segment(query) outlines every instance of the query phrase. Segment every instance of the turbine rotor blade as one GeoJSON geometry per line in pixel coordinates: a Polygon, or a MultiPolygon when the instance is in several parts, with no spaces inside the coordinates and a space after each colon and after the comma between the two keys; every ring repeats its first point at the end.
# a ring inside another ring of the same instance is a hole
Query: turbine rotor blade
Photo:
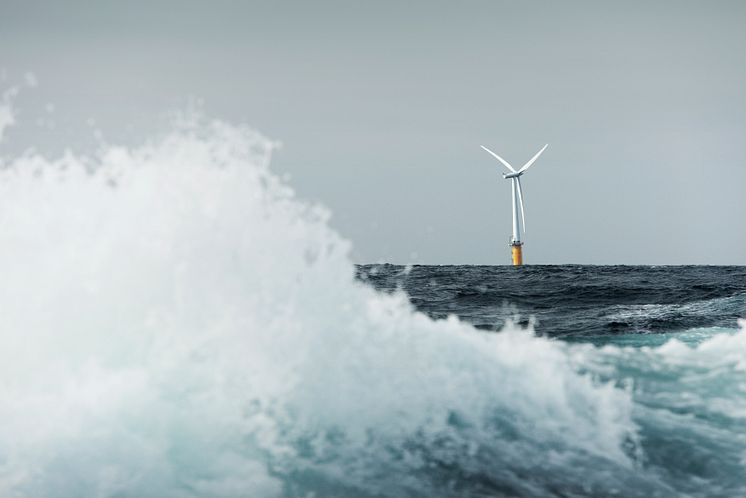
{"type": "Polygon", "coordinates": [[[490,154],[497,159],[504,165],[513,173],[517,172],[510,164],[498,155],[489,149],[482,145],[483,146],[479,146],[482,148],[490,154]]]}
{"type": "Polygon", "coordinates": [[[546,144],[543,148],[532,157],[518,172],[520,173],[526,171],[538,158],[548,146],[548,144],[546,144]]]}
{"type": "Polygon", "coordinates": [[[521,184],[520,177],[515,178],[517,184],[517,188],[519,201],[520,205],[522,224],[522,230],[525,234],[525,219],[523,199],[522,189],[521,184]]]}

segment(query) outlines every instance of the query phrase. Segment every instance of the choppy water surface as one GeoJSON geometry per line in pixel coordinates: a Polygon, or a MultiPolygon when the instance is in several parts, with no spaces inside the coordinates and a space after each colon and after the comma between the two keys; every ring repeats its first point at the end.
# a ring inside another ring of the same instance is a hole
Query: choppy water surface
{"type": "Polygon", "coordinates": [[[739,318],[746,316],[746,267],[690,266],[635,266],[529,265],[516,268],[508,266],[407,266],[387,265],[359,265],[357,274],[359,278],[384,291],[404,290],[417,309],[436,319],[453,314],[480,329],[500,330],[508,320],[527,325],[530,318],[537,334],[570,340],[582,340],[600,344],[660,344],[672,336],[689,342],[708,337],[716,328],[735,329],[739,318]]]}
{"type": "Polygon", "coordinates": [[[746,332],[733,321],[743,314],[741,269],[628,270],[568,268],[413,268],[409,274],[393,267],[355,269],[348,256],[349,244],[328,226],[326,210],[301,201],[268,169],[273,143],[248,128],[193,117],[138,148],[104,145],[96,154],[48,159],[32,152],[0,161],[0,496],[44,497],[415,496],[746,496],[746,332]],[[504,321],[515,313],[526,327],[504,321]]]}
{"type": "MultiPolygon", "coordinates": [[[[630,421],[636,427],[635,436],[622,442],[638,479],[645,475],[657,483],[649,489],[637,488],[632,477],[617,489],[602,486],[589,494],[643,495],[649,493],[667,496],[682,493],[700,496],[741,496],[746,489],[746,338],[738,326],[738,319],[746,315],[746,267],[722,267],[537,266],[426,266],[364,265],[357,268],[357,278],[385,292],[405,293],[416,308],[434,319],[456,316],[480,329],[498,334],[513,323],[521,324],[541,336],[563,341],[562,347],[578,371],[624,389],[631,396],[630,421]]],[[[565,483],[553,489],[542,489],[539,494],[584,495],[590,492],[565,483]]],[[[537,358],[534,368],[541,368],[541,360],[537,358]]],[[[623,475],[617,469],[608,476],[623,475]]],[[[555,416],[547,413],[547,424],[555,416]]]]}

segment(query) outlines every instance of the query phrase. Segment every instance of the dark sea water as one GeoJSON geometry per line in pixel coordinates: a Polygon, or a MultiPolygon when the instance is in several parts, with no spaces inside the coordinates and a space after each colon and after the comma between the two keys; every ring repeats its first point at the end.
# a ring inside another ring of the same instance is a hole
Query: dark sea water
{"type": "Polygon", "coordinates": [[[521,267],[501,266],[407,266],[383,264],[357,266],[357,277],[386,292],[402,289],[416,308],[433,318],[444,318],[452,314],[482,330],[500,330],[508,319],[524,325],[532,319],[536,334],[569,340],[581,340],[601,344],[608,343],[639,344],[662,343],[672,334],[706,328],[736,328],[737,319],[746,317],[746,266],[633,266],[529,265],[521,267]]]}

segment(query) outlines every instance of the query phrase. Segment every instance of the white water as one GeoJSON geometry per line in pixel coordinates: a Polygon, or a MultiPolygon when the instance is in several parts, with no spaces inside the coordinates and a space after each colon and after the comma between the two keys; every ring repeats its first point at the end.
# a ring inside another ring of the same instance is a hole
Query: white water
{"type": "MultiPolygon", "coordinates": [[[[267,169],[274,144],[250,129],[191,117],[162,137],[135,149],[108,147],[88,158],[69,155],[52,161],[33,154],[3,161],[0,182],[0,473],[0,496],[202,496],[349,495],[466,494],[484,489],[511,494],[539,494],[565,486],[577,493],[620,493],[624,486],[671,491],[658,474],[646,474],[631,386],[602,381],[603,374],[579,373],[581,366],[600,362],[588,372],[603,371],[603,358],[621,356],[625,350],[572,346],[536,337],[513,326],[498,334],[479,332],[458,320],[433,321],[413,310],[403,295],[384,296],[354,281],[347,243],[329,227],[327,211],[300,201],[267,169]]],[[[716,351],[742,347],[746,332],[716,338],[693,349],[671,343],[654,353],[664,360],[697,362],[701,351],[725,361],[716,351]]]]}

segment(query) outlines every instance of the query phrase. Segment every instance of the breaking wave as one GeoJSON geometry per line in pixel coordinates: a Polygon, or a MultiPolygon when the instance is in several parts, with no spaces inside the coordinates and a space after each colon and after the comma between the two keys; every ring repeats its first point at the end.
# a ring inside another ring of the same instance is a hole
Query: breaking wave
{"type": "Polygon", "coordinates": [[[402,293],[382,294],[355,280],[347,242],[328,227],[329,211],[301,200],[268,169],[275,143],[248,128],[192,116],[176,123],[170,132],[137,148],[107,146],[91,157],[69,153],[53,161],[32,153],[2,161],[0,176],[0,373],[0,494],[4,496],[303,496],[662,495],[743,489],[744,440],[734,435],[746,418],[744,332],[717,335],[694,348],[673,342],[656,349],[597,348],[535,337],[530,330],[508,324],[500,333],[485,333],[455,319],[435,321],[415,311],[402,293]],[[672,467],[689,442],[699,444],[712,468],[699,468],[696,450],[686,467],[672,467]],[[669,438],[674,427],[683,436],[669,438]]]}

